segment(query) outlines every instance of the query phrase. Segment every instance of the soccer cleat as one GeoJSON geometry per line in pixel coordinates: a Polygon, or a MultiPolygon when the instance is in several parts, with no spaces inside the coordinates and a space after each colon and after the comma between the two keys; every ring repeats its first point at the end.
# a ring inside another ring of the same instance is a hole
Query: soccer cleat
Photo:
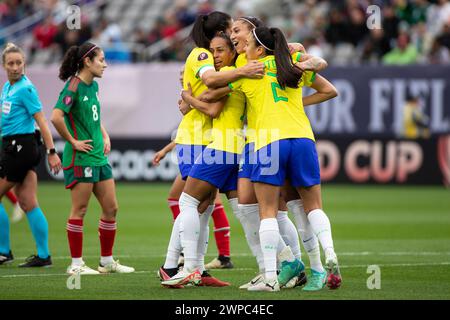
{"type": "Polygon", "coordinates": [[[249,287],[257,284],[264,281],[264,276],[261,274],[259,274],[256,276],[251,280],[247,283],[244,284],[239,287],[239,289],[243,289],[247,290],[249,287]]]}
{"type": "MultiPolygon", "coordinates": [[[[162,267],[161,266],[157,272],[161,282],[162,281],[168,280],[171,278],[171,274],[172,276],[176,274],[178,269],[177,268],[169,269],[165,269],[162,267]]],[[[181,285],[168,286],[162,285],[169,288],[173,288],[178,289],[185,288],[183,287],[185,286],[181,285]]]]}
{"type": "Polygon", "coordinates": [[[204,271],[201,276],[201,280],[199,284],[197,285],[201,286],[220,287],[230,286],[230,283],[220,280],[212,276],[206,271],[204,271]]]}
{"type": "Polygon", "coordinates": [[[303,270],[299,275],[294,277],[283,287],[282,288],[290,289],[293,288],[300,286],[302,286],[306,284],[308,280],[306,274],[303,270]]]}
{"type": "Polygon", "coordinates": [[[212,261],[205,265],[205,268],[209,270],[210,269],[232,269],[234,266],[229,257],[219,256],[218,258],[214,258],[212,261]]]}
{"type": "Polygon", "coordinates": [[[14,258],[11,251],[10,250],[8,254],[4,254],[0,253],[0,265],[4,265],[12,263],[14,260],[14,258]]]}
{"type": "Polygon", "coordinates": [[[311,270],[311,276],[310,276],[306,285],[302,290],[305,291],[318,291],[325,287],[325,286],[327,282],[327,274],[324,270],[324,272],[318,272],[314,270],[311,270]]]}
{"type": "Polygon", "coordinates": [[[119,273],[124,274],[128,273],[132,273],[136,270],[132,267],[124,266],[119,263],[119,259],[110,263],[103,266],[100,263],[97,270],[101,273],[119,273]]]}
{"type": "Polygon", "coordinates": [[[284,287],[290,280],[296,276],[298,276],[303,270],[304,272],[305,267],[302,261],[296,258],[292,262],[286,261],[282,261],[281,265],[281,269],[279,274],[278,277],[278,281],[281,287],[284,287]]]}
{"type": "Polygon", "coordinates": [[[191,283],[197,285],[201,282],[201,276],[200,271],[196,270],[190,273],[184,270],[183,270],[181,271],[180,271],[174,276],[167,280],[161,281],[161,284],[164,286],[188,285],[186,284],[191,283]]]}
{"type": "Polygon", "coordinates": [[[26,259],[24,263],[20,264],[19,267],[25,267],[23,268],[34,267],[45,267],[43,268],[51,267],[52,265],[52,261],[50,256],[44,259],[36,255],[31,255],[26,259]]]}
{"type": "Polygon", "coordinates": [[[258,283],[252,286],[251,286],[246,290],[251,291],[258,291],[275,292],[280,291],[280,287],[279,283],[277,279],[272,279],[274,280],[265,281],[265,280],[258,283]]]}
{"type": "Polygon", "coordinates": [[[335,259],[330,259],[326,261],[327,269],[327,286],[331,289],[336,289],[340,287],[341,285],[342,279],[339,268],[337,260],[337,258],[333,258],[335,259]]]}
{"type": "Polygon", "coordinates": [[[13,212],[11,216],[11,221],[12,223],[16,223],[18,222],[24,217],[25,213],[21,208],[18,202],[14,205],[14,209],[13,212]]]}
{"type": "Polygon", "coordinates": [[[79,266],[75,265],[70,265],[67,269],[66,273],[72,275],[76,274],[83,275],[98,275],[101,273],[97,271],[83,264],[84,265],[79,266]]]}

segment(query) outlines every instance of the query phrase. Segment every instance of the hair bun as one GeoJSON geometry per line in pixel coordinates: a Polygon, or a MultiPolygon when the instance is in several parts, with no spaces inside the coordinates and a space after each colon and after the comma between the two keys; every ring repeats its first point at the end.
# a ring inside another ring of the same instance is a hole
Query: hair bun
{"type": "Polygon", "coordinates": [[[8,49],[17,47],[14,43],[10,42],[8,42],[5,47],[5,50],[8,49]]]}

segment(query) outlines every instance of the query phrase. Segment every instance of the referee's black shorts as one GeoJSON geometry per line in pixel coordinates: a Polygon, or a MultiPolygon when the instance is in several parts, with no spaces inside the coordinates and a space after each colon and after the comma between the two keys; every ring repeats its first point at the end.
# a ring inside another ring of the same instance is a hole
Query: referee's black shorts
{"type": "Polygon", "coordinates": [[[2,142],[2,146],[0,158],[0,177],[12,182],[22,183],[25,178],[29,170],[37,171],[35,170],[40,161],[41,157],[40,149],[35,134],[23,134],[19,135],[15,135],[3,137],[2,142]]]}

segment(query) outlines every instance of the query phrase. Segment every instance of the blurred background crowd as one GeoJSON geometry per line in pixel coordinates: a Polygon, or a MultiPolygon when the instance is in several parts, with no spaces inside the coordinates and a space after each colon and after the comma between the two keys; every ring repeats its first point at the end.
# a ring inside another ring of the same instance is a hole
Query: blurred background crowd
{"type": "Polygon", "coordinates": [[[323,57],[334,65],[380,64],[391,65],[432,64],[450,64],[450,0],[330,0],[249,0],[245,1],[227,0],[88,0],[74,1],[52,0],[2,0],[0,4],[0,46],[12,40],[23,46],[28,54],[29,64],[48,64],[60,61],[62,55],[72,44],[80,44],[89,39],[104,48],[108,61],[115,63],[131,63],[155,61],[183,61],[192,47],[185,39],[196,16],[216,10],[228,12],[234,17],[248,15],[257,16],[269,25],[282,28],[290,42],[302,42],[309,53],[323,57]],[[81,8],[81,30],[68,30],[66,22],[73,3],[81,8]],[[367,12],[367,8],[373,4],[380,8],[381,28],[368,29],[366,20],[373,12],[367,12]]]}

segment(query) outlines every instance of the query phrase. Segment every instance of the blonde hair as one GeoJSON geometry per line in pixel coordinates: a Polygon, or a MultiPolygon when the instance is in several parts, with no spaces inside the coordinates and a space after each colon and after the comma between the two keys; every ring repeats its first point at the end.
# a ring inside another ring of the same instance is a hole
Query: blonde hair
{"type": "Polygon", "coordinates": [[[5,63],[6,55],[10,53],[20,53],[23,57],[25,60],[25,55],[22,49],[18,46],[13,43],[9,42],[10,43],[7,43],[2,53],[2,61],[3,65],[5,63]]]}

